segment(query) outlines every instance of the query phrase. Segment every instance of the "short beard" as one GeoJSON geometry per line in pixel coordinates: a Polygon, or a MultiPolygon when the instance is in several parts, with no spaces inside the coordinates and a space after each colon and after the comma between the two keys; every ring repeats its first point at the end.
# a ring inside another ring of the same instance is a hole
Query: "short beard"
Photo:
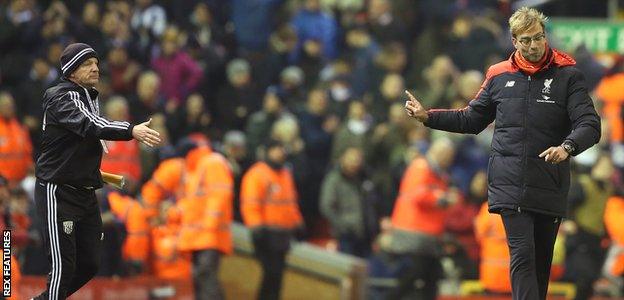
{"type": "Polygon", "coordinates": [[[532,59],[530,54],[527,53],[526,57],[524,54],[523,56],[526,60],[531,62],[534,63],[539,62],[542,58],[544,54],[543,52],[542,55],[538,57],[534,60],[532,59]]]}

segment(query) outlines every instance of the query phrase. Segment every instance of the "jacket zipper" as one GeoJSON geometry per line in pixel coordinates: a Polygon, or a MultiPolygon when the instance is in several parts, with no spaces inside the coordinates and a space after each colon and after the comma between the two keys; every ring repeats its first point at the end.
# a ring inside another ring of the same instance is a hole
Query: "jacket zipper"
{"type": "MultiPolygon", "coordinates": [[[[527,93],[525,107],[523,117],[523,128],[524,132],[523,145],[523,175],[524,179],[522,185],[523,183],[522,196],[520,200],[521,202],[524,197],[526,192],[526,167],[528,162],[527,153],[527,135],[528,137],[527,120],[528,108],[530,101],[531,94],[530,93],[531,76],[529,74],[528,76],[527,93]]],[[[520,202],[517,208],[518,212],[521,212],[520,202]]]]}
{"type": "MultiPolygon", "coordinates": [[[[86,96],[86,99],[89,106],[91,112],[98,116],[100,115],[99,112],[99,103],[97,102],[97,98],[96,96],[96,101],[92,101],[92,100],[88,91],[86,88],[82,87],[85,92],[86,96]]],[[[99,139],[102,149],[104,153],[109,153],[108,147],[105,141],[101,139],[99,139]]]]}

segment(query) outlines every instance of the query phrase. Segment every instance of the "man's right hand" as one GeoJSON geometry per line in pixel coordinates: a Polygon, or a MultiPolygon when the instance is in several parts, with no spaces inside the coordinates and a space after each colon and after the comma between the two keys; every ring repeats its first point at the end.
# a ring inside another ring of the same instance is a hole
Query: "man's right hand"
{"type": "Polygon", "coordinates": [[[133,138],[147,145],[148,146],[153,147],[157,145],[161,142],[160,135],[158,132],[148,127],[153,119],[150,118],[149,120],[140,124],[134,126],[132,130],[132,134],[133,138]]]}
{"type": "Polygon", "coordinates": [[[410,98],[406,101],[405,106],[406,111],[408,115],[408,116],[413,117],[418,120],[418,121],[423,123],[427,121],[428,119],[428,115],[426,111],[417,99],[410,93],[406,90],[405,92],[408,96],[410,98]]]}

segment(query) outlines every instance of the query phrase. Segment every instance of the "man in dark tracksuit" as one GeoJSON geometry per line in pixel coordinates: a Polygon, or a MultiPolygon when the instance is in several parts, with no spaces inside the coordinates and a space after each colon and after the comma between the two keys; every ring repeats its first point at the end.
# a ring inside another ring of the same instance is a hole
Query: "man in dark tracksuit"
{"type": "Polygon", "coordinates": [[[575,61],[565,54],[549,48],[544,31],[545,16],[535,9],[521,8],[509,20],[513,43],[516,49],[509,59],[490,67],[480,91],[465,109],[457,110],[425,110],[412,95],[406,103],[407,113],[430,128],[453,132],[478,134],[495,119],[495,126],[488,172],[488,190],[489,210],[502,216],[511,256],[511,278],[513,299],[545,299],[547,290],[554,242],[561,218],[566,215],[566,200],[569,187],[569,155],[576,155],[597,143],[600,137],[600,119],[588,94],[583,75],[574,67],[575,61]]]}
{"type": "Polygon", "coordinates": [[[102,150],[106,151],[106,144],[100,139],[113,140],[130,140],[134,138],[150,146],[160,143],[159,133],[147,127],[150,121],[133,126],[127,122],[111,121],[99,116],[98,101],[98,92],[94,88],[99,79],[99,74],[97,53],[90,46],[77,42],[66,47],[61,56],[61,67],[63,79],[60,83],[46,91],[43,101],[43,130],[41,152],[36,164],[36,178],[35,200],[38,215],[43,225],[43,236],[51,268],[48,278],[47,289],[35,299],[64,299],[75,292],[90,280],[97,272],[100,259],[100,248],[103,237],[101,217],[95,191],[102,186],[102,178],[99,170],[102,156],[102,150]]]}

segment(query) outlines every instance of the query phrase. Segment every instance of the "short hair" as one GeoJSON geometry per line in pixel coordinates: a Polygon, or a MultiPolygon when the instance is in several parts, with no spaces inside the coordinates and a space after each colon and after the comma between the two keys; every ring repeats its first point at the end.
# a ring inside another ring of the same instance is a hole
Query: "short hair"
{"type": "Polygon", "coordinates": [[[226,71],[227,76],[231,79],[234,76],[238,74],[246,74],[250,73],[251,67],[248,61],[244,59],[240,58],[237,58],[232,60],[227,64],[226,71]]]}
{"type": "Polygon", "coordinates": [[[128,104],[127,99],[122,96],[116,95],[111,97],[106,101],[105,108],[104,108],[106,116],[110,117],[115,112],[120,108],[118,107],[123,107],[128,108],[128,104]]]}
{"type": "Polygon", "coordinates": [[[509,20],[510,32],[514,38],[517,34],[526,30],[538,23],[545,29],[545,24],[549,19],[541,12],[534,8],[522,7],[512,14],[509,20]]]}
{"type": "Polygon", "coordinates": [[[149,82],[156,82],[156,84],[159,84],[160,83],[160,79],[159,75],[155,72],[151,70],[149,70],[141,73],[138,80],[140,82],[148,81],[149,82]]]}

